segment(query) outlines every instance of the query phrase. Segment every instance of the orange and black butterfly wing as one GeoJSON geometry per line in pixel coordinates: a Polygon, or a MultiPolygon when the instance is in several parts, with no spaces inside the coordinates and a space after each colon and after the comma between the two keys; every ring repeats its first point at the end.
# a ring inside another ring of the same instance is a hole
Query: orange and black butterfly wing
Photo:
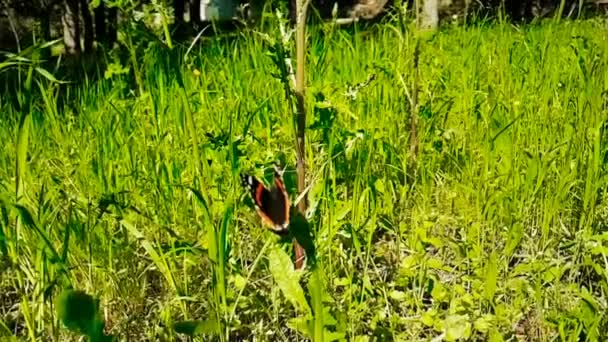
{"type": "Polygon", "coordinates": [[[249,191],[255,204],[256,210],[264,222],[274,232],[280,235],[284,235],[288,232],[289,224],[289,199],[283,183],[279,175],[275,173],[275,185],[269,190],[259,180],[252,176],[241,174],[241,182],[249,191]]]}
{"type": "Polygon", "coordinates": [[[279,176],[275,176],[275,185],[268,192],[270,197],[262,198],[260,207],[262,214],[266,215],[274,224],[273,229],[276,233],[281,234],[287,233],[289,226],[289,199],[283,183],[279,176]]]}

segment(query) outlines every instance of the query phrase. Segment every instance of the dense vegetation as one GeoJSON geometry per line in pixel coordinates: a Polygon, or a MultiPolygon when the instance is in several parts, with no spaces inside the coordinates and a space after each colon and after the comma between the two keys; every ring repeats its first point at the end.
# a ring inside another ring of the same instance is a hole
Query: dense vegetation
{"type": "Polygon", "coordinates": [[[545,22],[518,28],[502,23],[447,27],[426,37],[393,23],[342,31],[329,25],[312,28],[309,41],[307,154],[309,165],[310,227],[314,235],[315,257],[303,271],[293,271],[290,245],[263,228],[239,180],[239,172],[270,176],[273,162],[288,166],[284,177],[293,201],[296,197],[293,110],[279,78],[280,37],[275,20],[268,23],[262,33],[246,30],[236,36],[208,38],[193,46],[179,46],[170,50],[154,40],[123,55],[104,54],[97,78],[83,78],[77,83],[59,83],[43,69],[20,64],[21,84],[0,97],[0,259],[0,336],[13,339],[66,341],[78,338],[57,317],[66,297],[56,298],[69,287],[97,296],[106,332],[127,341],[183,339],[181,332],[202,332],[201,340],[296,340],[306,338],[415,341],[422,340],[605,340],[608,336],[608,201],[606,197],[608,158],[608,44],[604,19],[545,22]],[[417,112],[419,145],[415,159],[410,148],[410,117],[417,112]],[[419,44],[418,73],[414,71],[415,42],[419,44]]]}

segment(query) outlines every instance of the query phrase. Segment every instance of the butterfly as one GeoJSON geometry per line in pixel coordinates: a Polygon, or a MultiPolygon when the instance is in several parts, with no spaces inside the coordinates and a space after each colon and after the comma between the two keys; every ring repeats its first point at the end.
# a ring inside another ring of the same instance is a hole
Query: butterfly
{"type": "Polygon", "coordinates": [[[269,189],[258,179],[252,175],[241,174],[241,183],[249,192],[254,202],[255,207],[263,222],[268,225],[270,230],[279,235],[285,235],[289,232],[290,207],[289,197],[286,190],[283,182],[282,175],[275,166],[274,175],[274,180],[275,184],[269,189]]]}

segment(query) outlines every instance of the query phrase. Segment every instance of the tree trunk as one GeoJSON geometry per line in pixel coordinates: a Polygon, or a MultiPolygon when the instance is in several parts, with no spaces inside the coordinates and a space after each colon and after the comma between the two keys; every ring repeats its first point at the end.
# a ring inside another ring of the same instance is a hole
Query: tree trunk
{"type": "Polygon", "coordinates": [[[289,14],[289,20],[292,25],[295,25],[297,20],[297,9],[298,3],[297,5],[297,0],[289,0],[288,6],[289,14]]]}
{"type": "Polygon", "coordinates": [[[173,0],[173,4],[175,20],[175,23],[179,25],[183,23],[184,19],[185,1],[183,0],[173,0]]]}
{"type": "Polygon", "coordinates": [[[439,20],[438,13],[438,0],[417,0],[423,2],[419,19],[419,27],[423,29],[436,29],[438,25],[439,20]]]}
{"type": "Polygon", "coordinates": [[[95,39],[100,43],[106,45],[107,43],[107,38],[106,25],[105,6],[102,1],[94,11],[95,25],[95,39]]]}
{"type": "Polygon", "coordinates": [[[85,53],[90,53],[93,47],[94,39],[93,23],[92,18],[87,1],[88,0],[80,0],[80,10],[82,15],[84,26],[84,49],[85,53]]]}
{"type": "MultiPolygon", "coordinates": [[[[41,30],[42,36],[45,41],[49,41],[52,39],[51,34],[51,27],[50,16],[48,15],[42,15],[44,16],[40,16],[40,20],[41,30]]],[[[47,6],[45,10],[49,11],[52,9],[51,6],[47,6]]]]}
{"type": "Polygon", "coordinates": [[[200,2],[203,0],[193,0],[190,5],[190,16],[191,22],[192,22],[198,25],[201,23],[201,19],[200,10],[201,6],[200,2]]]}
{"type": "Polygon", "coordinates": [[[173,27],[173,35],[176,39],[181,40],[186,38],[188,33],[188,28],[185,24],[185,20],[186,0],[173,0],[173,5],[175,21],[173,27]]]}
{"type": "Polygon", "coordinates": [[[64,0],[64,12],[62,18],[65,50],[69,54],[74,55],[78,55],[81,53],[80,38],[80,27],[78,13],[79,15],[79,0],[64,0]]]}
{"type": "Polygon", "coordinates": [[[107,38],[107,42],[108,48],[112,48],[116,40],[117,36],[117,11],[116,7],[111,7],[108,9],[107,18],[107,32],[106,30],[107,38]]]}
{"type": "MultiPolygon", "coordinates": [[[[49,14],[39,16],[41,32],[44,42],[48,42],[52,40],[51,31],[51,23],[49,14]]],[[[41,58],[44,60],[48,60],[51,55],[50,49],[41,49],[41,58]]],[[[52,6],[45,2],[43,8],[48,13],[53,9],[52,6]]]]}

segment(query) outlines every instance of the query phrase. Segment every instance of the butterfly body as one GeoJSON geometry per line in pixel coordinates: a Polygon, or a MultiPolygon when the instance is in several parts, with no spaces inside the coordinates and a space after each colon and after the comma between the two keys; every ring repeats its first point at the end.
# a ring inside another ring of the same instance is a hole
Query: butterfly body
{"type": "Polygon", "coordinates": [[[275,169],[274,185],[269,189],[259,180],[251,175],[241,174],[241,182],[244,187],[248,189],[253,200],[256,210],[266,225],[275,233],[281,235],[287,234],[289,230],[289,214],[290,206],[289,197],[286,190],[280,173],[275,169]]]}

